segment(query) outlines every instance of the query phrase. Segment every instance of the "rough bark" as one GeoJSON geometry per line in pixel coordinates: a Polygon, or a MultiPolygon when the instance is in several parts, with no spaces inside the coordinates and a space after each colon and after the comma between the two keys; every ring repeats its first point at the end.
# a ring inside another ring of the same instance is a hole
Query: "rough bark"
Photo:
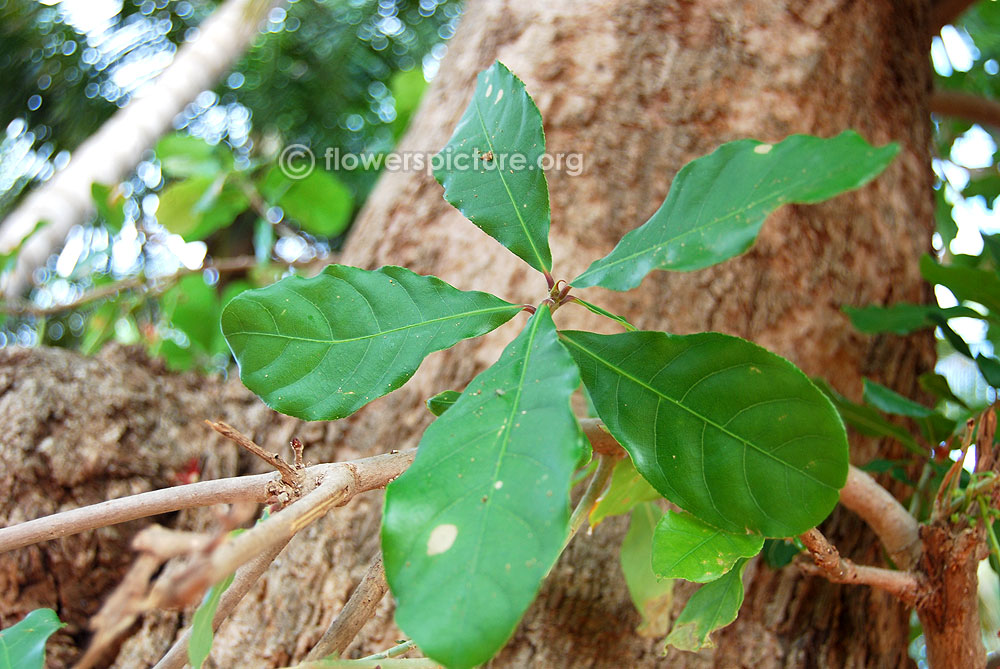
{"type": "MultiPolygon", "coordinates": [[[[722,0],[522,3],[473,2],[401,150],[435,151],[446,142],[473,90],[475,74],[498,56],[525,81],[545,117],[549,153],[581,152],[586,160],[584,174],[549,173],[556,278],[571,278],[657,209],[679,167],[725,141],[749,136],[772,141],[798,131],[830,136],[852,126],[873,142],[900,141],[902,155],[874,185],[818,207],[788,207],[769,221],[753,251],[722,266],[688,274],[655,275],[636,292],[622,295],[594,289],[582,295],[628,316],[640,327],[682,332],[717,330],[748,337],[792,359],[810,374],[824,376],[843,392],[857,398],[862,374],[909,394],[933,354],[927,339],[867,338],[852,331],[840,305],[922,300],[928,296],[917,271],[917,258],[929,245],[932,215],[925,2],[735,2],[722,0]]],[[[746,569],[747,598],[739,620],[719,636],[716,649],[692,655],[672,651],[663,662],[670,667],[895,667],[907,665],[908,614],[885,595],[804,578],[792,569],[775,572],[756,562],[746,569]]],[[[379,498],[370,495],[326,517],[297,538],[217,637],[213,658],[218,666],[272,667],[303,657],[344,603],[377,549],[379,498]]],[[[624,523],[612,519],[571,544],[496,666],[651,666],[661,661],[659,640],[642,638],[616,561],[624,523]]],[[[391,263],[438,275],[459,287],[490,290],[512,300],[538,301],[544,280],[448,207],[428,174],[387,174],[371,197],[347,247],[344,262],[370,267],[391,263]]],[[[441,389],[460,388],[494,359],[522,322],[522,318],[492,334],[431,357],[407,386],[339,423],[301,427],[313,445],[306,455],[313,460],[341,459],[415,445],[429,418],[422,400],[441,389]]],[[[178,627],[177,613],[149,616],[115,661],[118,666],[139,666],[165,651],[178,627]]],[[[881,551],[873,535],[848,513],[837,512],[822,528],[845,556],[864,564],[881,564],[881,551]]],[[[400,634],[391,624],[391,599],[386,598],[347,656],[391,646],[400,634]]],[[[224,419],[258,439],[286,440],[290,429],[268,431],[269,419],[249,424],[230,414],[224,419]]],[[[568,306],[556,315],[560,326],[611,328],[568,306]]],[[[855,462],[870,460],[879,445],[853,440],[855,462]]],[[[674,615],[692,590],[681,587],[674,615]]]]}

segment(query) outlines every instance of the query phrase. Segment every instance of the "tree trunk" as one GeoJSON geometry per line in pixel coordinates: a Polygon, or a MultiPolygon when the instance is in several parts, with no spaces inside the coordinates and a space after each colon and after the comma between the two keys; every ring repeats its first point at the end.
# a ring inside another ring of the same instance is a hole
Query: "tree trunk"
{"type": "MultiPolygon", "coordinates": [[[[445,144],[471,95],[476,73],[498,57],[523,79],[543,112],[549,153],[583,153],[586,167],[580,176],[549,172],[556,278],[571,278],[657,209],[679,167],[723,142],[749,136],[773,142],[797,131],[829,136],[854,127],[873,143],[900,142],[902,154],[875,184],[817,207],[787,207],[768,221],[754,250],[715,269],[650,276],[639,290],[624,295],[593,288],[580,294],[630,318],[638,327],[684,333],[711,329],[741,335],[773,349],[857,399],[865,375],[910,394],[933,358],[929,338],[863,337],[852,330],[840,306],[928,299],[917,269],[918,256],[929,246],[933,210],[929,161],[927,2],[772,2],[623,0],[615,3],[550,0],[540,4],[473,1],[400,151],[435,151],[445,144]]],[[[774,572],[756,560],[746,571],[747,595],[740,618],[717,637],[717,648],[694,655],[671,650],[664,667],[892,667],[907,666],[908,612],[881,594],[802,577],[793,568],[774,572]]],[[[346,600],[378,546],[380,497],[369,494],[330,514],[297,537],[217,636],[213,657],[218,666],[276,667],[302,657],[346,600]]],[[[643,639],[617,563],[624,523],[613,519],[572,541],[512,640],[492,664],[516,667],[653,666],[661,655],[660,639],[643,639]]],[[[352,234],[343,262],[371,268],[391,263],[434,274],[463,289],[490,290],[512,301],[538,302],[545,289],[541,277],[443,203],[440,188],[428,174],[386,173],[352,234]]],[[[346,420],[311,427],[310,461],[341,459],[415,445],[431,417],[422,402],[436,391],[462,387],[496,358],[524,319],[518,318],[496,332],[429,358],[409,384],[346,420]]],[[[873,535],[853,516],[839,510],[822,528],[845,556],[866,564],[880,564],[881,551],[873,535]]],[[[116,660],[124,668],[166,650],[177,615],[149,616],[116,660]]],[[[392,604],[388,597],[347,653],[348,657],[392,646],[401,633],[391,624],[392,604]]],[[[566,308],[556,314],[559,326],[608,328],[580,309],[566,308]]],[[[852,438],[852,459],[863,463],[875,456],[880,445],[852,438]]],[[[674,603],[675,616],[693,588],[683,587],[674,603]]]]}

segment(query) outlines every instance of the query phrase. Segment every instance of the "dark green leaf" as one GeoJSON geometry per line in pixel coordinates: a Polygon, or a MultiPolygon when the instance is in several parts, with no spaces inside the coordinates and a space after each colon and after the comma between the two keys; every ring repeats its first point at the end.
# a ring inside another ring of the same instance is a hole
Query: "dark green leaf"
{"type": "Polygon", "coordinates": [[[468,219],[539,271],[550,271],[551,255],[548,243],[550,216],[547,182],[538,162],[546,150],[541,115],[521,81],[500,62],[495,62],[490,68],[479,74],[476,90],[450,141],[435,159],[441,162],[434,175],[444,188],[445,199],[465,215],[468,219]]]}
{"type": "Polygon", "coordinates": [[[558,340],[548,308],[539,308],[522,333],[507,347],[498,362],[475,378],[450,410],[432,423],[422,438],[414,464],[387,488],[382,537],[387,582],[398,601],[395,620],[428,656],[452,668],[472,667],[488,660],[508,639],[562,548],[568,532],[570,480],[583,447],[584,436],[571,410],[570,397],[579,384],[579,372],[558,340]]]}
{"type": "MultiPolygon", "coordinates": [[[[993,235],[981,234],[985,247],[993,261],[995,272],[1000,272],[1000,235],[996,234],[993,235]]],[[[1000,177],[998,177],[998,181],[1000,181],[1000,177]]]]}
{"type": "Polygon", "coordinates": [[[980,371],[988,383],[995,388],[1000,388],[1000,362],[995,358],[989,357],[979,354],[975,358],[980,371]]]}
{"type": "Polygon", "coordinates": [[[213,620],[223,593],[231,584],[234,578],[234,574],[230,574],[227,578],[211,587],[196,610],[192,618],[190,639],[188,649],[188,661],[195,669],[200,669],[210,653],[214,639],[213,620]]]}
{"type": "Polygon", "coordinates": [[[882,385],[865,378],[863,382],[863,395],[864,401],[883,412],[915,418],[925,418],[935,414],[933,410],[913,401],[882,385]]]}
{"type": "Polygon", "coordinates": [[[663,578],[678,578],[701,583],[713,581],[729,571],[740,558],[752,557],[761,551],[765,537],[754,534],[735,534],[713,527],[685,512],[668,511],[660,520],[653,535],[652,554],[652,567],[657,576],[663,578]]]}
{"type": "Polygon", "coordinates": [[[228,304],[222,313],[222,330],[236,358],[244,384],[277,411],[308,420],[329,420],[346,417],[367,403],[400,387],[412,376],[423,359],[432,352],[448,348],[461,340],[486,333],[512,318],[522,308],[483,292],[461,291],[435,277],[418,275],[404,268],[389,266],[373,271],[332,264],[314,278],[289,277],[264,288],[241,293],[228,304]]]}
{"type": "Polygon", "coordinates": [[[964,408],[968,408],[964,401],[952,392],[949,384],[947,378],[942,375],[931,372],[920,375],[918,381],[921,387],[928,392],[944,400],[955,403],[964,408]]]}
{"type": "Polygon", "coordinates": [[[942,319],[961,317],[980,317],[979,313],[966,307],[943,308],[932,305],[923,305],[904,303],[899,303],[886,307],[872,305],[858,308],[846,306],[842,308],[849,317],[855,328],[866,334],[875,334],[886,332],[904,335],[919,329],[936,325],[937,321],[930,319],[935,315],[942,319]]]}
{"type": "Polygon", "coordinates": [[[680,336],[656,332],[630,332],[611,336],[568,330],[560,334],[581,370],[581,376],[607,429],[629,452],[638,471],[666,498],[710,524],[734,533],[753,532],[771,536],[794,536],[818,524],[834,508],[847,475],[847,443],[843,426],[831,402],[792,363],[743,339],[715,333],[680,336]]]}
{"type": "Polygon", "coordinates": [[[789,564],[800,551],[799,547],[789,540],[773,539],[766,539],[761,554],[768,566],[774,569],[779,569],[789,564]]]}
{"type": "Polygon", "coordinates": [[[1000,315],[1000,277],[995,272],[965,267],[939,265],[930,255],[924,255],[920,261],[920,272],[929,283],[944,285],[960,300],[966,300],[982,304],[995,315],[1000,315]]]}
{"type": "Polygon", "coordinates": [[[702,586],[691,596],[675,623],[665,642],[666,646],[673,646],[681,650],[694,651],[714,647],[714,643],[709,638],[711,633],[731,623],[736,619],[744,597],[742,577],[747,563],[747,559],[740,559],[736,566],[720,578],[702,586]]]}
{"type": "Polygon", "coordinates": [[[226,350],[219,325],[220,301],[214,286],[208,286],[200,274],[193,274],[183,278],[172,288],[165,292],[161,298],[164,318],[168,320],[174,328],[184,332],[197,352],[212,354],[226,350]]]}
{"type": "Polygon", "coordinates": [[[967,344],[961,336],[952,328],[947,320],[935,314],[930,314],[929,318],[941,331],[943,337],[954,350],[971,359],[975,359],[967,344]]]}
{"type": "Polygon", "coordinates": [[[594,304],[585,301],[579,298],[575,298],[575,301],[593,313],[606,317],[618,323],[628,331],[634,331],[637,329],[623,317],[608,311],[594,304]]]}
{"type": "Polygon", "coordinates": [[[887,437],[897,440],[912,452],[925,455],[925,450],[920,447],[910,433],[901,427],[889,421],[876,410],[871,407],[852,402],[832,388],[823,379],[813,379],[814,383],[829,397],[845,422],[862,434],[870,436],[887,437]]]}
{"type": "Polygon", "coordinates": [[[654,529],[663,512],[655,503],[645,502],[635,507],[632,512],[628,531],[622,543],[620,557],[622,570],[631,599],[643,619],[637,631],[643,636],[663,637],[669,627],[673,597],[673,581],[669,579],[658,579],[651,566],[651,551],[654,529]]]}
{"type": "Polygon", "coordinates": [[[18,623],[0,632],[0,669],[43,669],[45,662],[45,645],[50,635],[66,625],[59,620],[57,613],[50,609],[37,609],[32,611],[18,623]]]}
{"type": "Polygon", "coordinates": [[[806,204],[819,202],[863,185],[882,172],[899,150],[895,143],[875,149],[853,131],[846,131],[835,138],[824,139],[803,135],[793,135],[776,144],[767,144],[753,140],[741,140],[724,144],[711,154],[695,160],[683,167],[677,175],[663,204],[644,225],[626,234],[609,255],[595,262],[571,283],[579,288],[598,285],[615,290],[626,290],[636,287],[651,270],[690,271],[710,266],[744,252],[751,246],[768,215],[784,204],[806,204]]]}
{"type": "Polygon", "coordinates": [[[660,499],[662,495],[653,488],[635,469],[630,458],[624,458],[616,464],[607,490],[589,514],[589,522],[591,526],[596,526],[607,517],[628,513],[636,506],[644,502],[660,499]]]}
{"type": "Polygon", "coordinates": [[[427,409],[436,416],[440,416],[446,411],[453,406],[461,394],[459,391],[447,390],[433,396],[426,401],[427,409]]]}

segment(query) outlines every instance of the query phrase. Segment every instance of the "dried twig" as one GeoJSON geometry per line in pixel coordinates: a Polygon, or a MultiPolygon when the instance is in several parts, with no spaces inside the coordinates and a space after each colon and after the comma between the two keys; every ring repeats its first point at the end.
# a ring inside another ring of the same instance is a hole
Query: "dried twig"
{"type": "Polygon", "coordinates": [[[912,572],[857,565],[848,559],[842,558],[837,549],[815,528],[799,536],[810,552],[814,564],[799,562],[798,567],[807,574],[822,576],[834,583],[865,585],[888,592],[910,606],[915,605],[920,593],[920,585],[917,576],[912,572]]]}
{"type": "Polygon", "coordinates": [[[272,466],[279,472],[282,482],[297,495],[301,489],[301,483],[302,473],[284,461],[278,453],[271,453],[262,448],[250,439],[226,423],[205,420],[206,424],[214,430],[260,458],[272,466]]]}
{"type": "Polygon", "coordinates": [[[341,655],[363,626],[374,614],[378,604],[388,590],[381,554],[375,559],[341,611],[333,621],[321,638],[305,658],[307,661],[318,660],[335,653],[341,655]]]}

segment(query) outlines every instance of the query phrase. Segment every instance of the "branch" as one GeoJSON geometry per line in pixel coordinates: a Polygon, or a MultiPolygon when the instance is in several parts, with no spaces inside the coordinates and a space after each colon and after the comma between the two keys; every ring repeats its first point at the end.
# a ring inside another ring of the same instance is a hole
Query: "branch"
{"type": "MultiPolygon", "coordinates": [[[[0,553],[36,543],[133,520],[175,511],[224,503],[250,502],[263,503],[272,498],[279,486],[280,477],[272,473],[205,481],[142,493],[52,515],[0,529],[0,553]]],[[[399,467],[399,473],[409,464],[415,451],[411,450],[344,463],[314,465],[303,471],[303,489],[313,489],[321,481],[349,468],[354,468],[367,473],[372,466],[379,467],[383,459],[390,459],[393,473],[399,467]]]]}
{"type": "MultiPolygon", "coordinates": [[[[180,279],[192,274],[201,273],[207,270],[214,270],[220,274],[231,273],[250,270],[260,264],[254,256],[239,256],[230,258],[221,258],[194,269],[183,268],[172,274],[154,279],[150,279],[140,275],[94,288],[83,295],[67,303],[41,307],[29,301],[21,299],[0,299],[0,313],[16,316],[48,316],[76,309],[99,300],[116,297],[123,292],[144,290],[148,294],[154,296],[161,294],[180,279]]],[[[281,266],[296,267],[307,267],[313,264],[315,260],[304,262],[279,263],[281,266]]]]}
{"type": "MultiPolygon", "coordinates": [[[[214,430],[271,465],[279,473],[282,483],[293,491],[297,492],[301,489],[302,479],[302,468],[293,467],[282,460],[278,453],[270,453],[234,428],[225,423],[205,420],[206,424],[214,430]]],[[[301,450],[296,450],[296,460],[301,460],[301,450]]]]}
{"type": "Polygon", "coordinates": [[[941,115],[960,118],[996,128],[1000,128],[1000,102],[974,95],[953,91],[947,91],[937,90],[932,93],[929,99],[929,107],[930,111],[941,115]]]}
{"type": "Polygon", "coordinates": [[[318,642],[304,659],[307,661],[318,660],[333,654],[342,654],[366,622],[373,617],[376,607],[388,590],[382,558],[380,554],[375,559],[345,605],[318,642]]]}
{"type": "Polygon", "coordinates": [[[165,608],[189,602],[214,583],[220,581],[255,556],[291,539],[294,535],[335,507],[344,505],[359,493],[383,487],[400,475],[412,462],[416,449],[371,457],[352,462],[325,465],[319,486],[282,511],[220,546],[209,555],[196,557],[180,575],[164,584],[157,583],[156,591],[151,596],[154,606],[165,608]]]}
{"type": "Polygon", "coordinates": [[[834,583],[864,585],[885,591],[911,606],[915,606],[920,589],[919,581],[916,575],[910,572],[858,565],[847,559],[842,558],[837,550],[815,527],[799,537],[809,550],[815,564],[799,563],[799,567],[804,573],[821,576],[834,583]]]}
{"type": "Polygon", "coordinates": [[[590,442],[594,453],[607,455],[617,458],[625,457],[626,453],[622,447],[608,431],[606,427],[600,419],[594,418],[580,418],[579,422],[586,436],[590,442]]]}
{"type": "Polygon", "coordinates": [[[847,482],[840,492],[840,503],[861,517],[875,532],[895,563],[906,569],[914,567],[920,558],[921,548],[918,522],[890,493],[865,472],[852,465],[849,469],[847,482]]]}
{"type": "MultiPolygon", "coordinates": [[[[212,622],[212,630],[216,631],[287,544],[287,542],[277,544],[268,551],[259,554],[238,570],[231,584],[222,595],[212,622]]],[[[153,669],[180,669],[186,664],[188,657],[188,650],[192,629],[188,627],[153,669]]]]}
{"type": "Polygon", "coordinates": [[[569,532],[564,545],[568,545],[579,529],[584,523],[596,503],[607,486],[619,457],[602,454],[597,455],[598,464],[584,493],[573,512],[570,521],[569,532]]]}
{"type": "Polygon", "coordinates": [[[955,22],[976,0],[936,0],[932,5],[931,9],[930,26],[932,35],[936,35],[946,25],[955,22]]]}

